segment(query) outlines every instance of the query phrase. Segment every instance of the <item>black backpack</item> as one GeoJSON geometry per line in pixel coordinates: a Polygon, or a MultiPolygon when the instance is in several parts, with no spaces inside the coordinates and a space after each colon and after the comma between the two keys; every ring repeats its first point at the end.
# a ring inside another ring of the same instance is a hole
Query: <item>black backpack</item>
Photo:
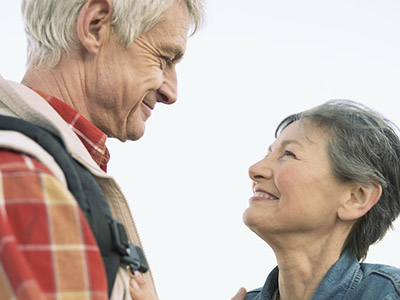
{"type": "Polygon", "coordinates": [[[60,137],[32,123],[17,118],[6,116],[0,116],[0,129],[19,132],[33,140],[52,156],[56,162],[63,171],[66,179],[69,191],[73,194],[85,216],[95,237],[101,252],[107,276],[108,288],[109,297],[111,294],[116,275],[120,266],[129,266],[133,273],[136,269],[144,274],[149,268],[141,248],[128,242],[128,238],[123,224],[112,218],[110,208],[100,187],[90,172],[78,162],[67,152],[64,144],[60,137]]]}

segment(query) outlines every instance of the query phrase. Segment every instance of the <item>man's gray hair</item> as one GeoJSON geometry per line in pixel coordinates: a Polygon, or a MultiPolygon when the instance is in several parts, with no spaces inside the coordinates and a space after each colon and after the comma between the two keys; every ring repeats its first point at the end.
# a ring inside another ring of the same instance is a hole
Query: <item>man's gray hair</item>
{"type": "MultiPolygon", "coordinates": [[[[69,53],[76,41],[75,24],[80,10],[88,0],[23,0],[22,5],[22,13],[25,24],[25,29],[27,36],[27,65],[30,67],[50,67],[56,65],[60,60],[62,53],[69,53]]],[[[165,11],[170,7],[174,0],[111,0],[113,7],[113,12],[112,23],[119,37],[120,42],[127,47],[141,34],[149,30],[161,20],[165,11]]],[[[199,27],[200,27],[204,16],[204,0],[181,0],[186,2],[194,34],[199,27]]]]}
{"type": "Polygon", "coordinates": [[[334,175],[342,182],[354,182],[366,186],[370,186],[376,182],[382,186],[382,194],[378,202],[362,217],[354,225],[343,247],[352,253],[360,260],[365,259],[370,245],[382,239],[400,213],[400,141],[397,134],[398,130],[394,124],[376,112],[358,103],[347,100],[333,100],[309,110],[289,116],[281,122],[276,131],[276,136],[290,124],[298,120],[302,124],[306,123],[327,130],[328,134],[327,152],[334,175]]]}

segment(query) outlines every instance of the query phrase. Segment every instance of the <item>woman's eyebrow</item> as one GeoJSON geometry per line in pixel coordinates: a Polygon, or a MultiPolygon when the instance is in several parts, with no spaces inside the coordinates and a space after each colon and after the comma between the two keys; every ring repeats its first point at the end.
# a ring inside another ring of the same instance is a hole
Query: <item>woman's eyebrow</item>
{"type": "Polygon", "coordinates": [[[283,140],[280,145],[282,147],[284,147],[290,144],[296,144],[302,147],[303,146],[298,140],[290,139],[286,139],[288,140],[283,140]]]}
{"type": "MultiPolygon", "coordinates": [[[[286,139],[288,140],[284,140],[280,143],[279,147],[281,148],[285,148],[284,147],[290,144],[296,144],[300,146],[300,147],[304,147],[303,146],[298,140],[290,139],[286,139]]],[[[268,152],[272,152],[272,146],[269,146],[268,148],[268,152]]]]}

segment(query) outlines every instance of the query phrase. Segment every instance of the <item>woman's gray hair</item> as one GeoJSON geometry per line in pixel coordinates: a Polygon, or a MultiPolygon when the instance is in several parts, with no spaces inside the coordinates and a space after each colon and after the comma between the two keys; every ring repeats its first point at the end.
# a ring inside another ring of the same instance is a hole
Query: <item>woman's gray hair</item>
{"type": "Polygon", "coordinates": [[[382,194],[378,202],[362,217],[356,222],[348,236],[343,248],[355,254],[358,260],[364,260],[367,254],[370,245],[382,239],[400,213],[400,140],[396,133],[397,127],[391,122],[376,112],[358,103],[347,100],[332,100],[306,111],[289,116],[282,121],[277,128],[275,135],[278,136],[282,130],[295,121],[299,120],[301,124],[307,123],[328,130],[328,136],[327,150],[330,160],[330,164],[337,179],[343,182],[355,182],[367,186],[378,183],[382,188],[382,194]]]}
{"type": "MultiPolygon", "coordinates": [[[[25,24],[25,29],[27,36],[27,65],[30,67],[50,67],[56,65],[60,60],[62,53],[69,53],[76,40],[75,25],[79,12],[88,0],[23,0],[22,5],[22,13],[25,24]]],[[[117,33],[122,44],[129,47],[134,40],[141,34],[149,30],[161,20],[165,11],[170,7],[174,0],[111,0],[113,7],[113,16],[112,23],[117,33]]],[[[204,0],[181,0],[186,2],[193,30],[192,35],[200,27],[204,16],[204,0]]]]}

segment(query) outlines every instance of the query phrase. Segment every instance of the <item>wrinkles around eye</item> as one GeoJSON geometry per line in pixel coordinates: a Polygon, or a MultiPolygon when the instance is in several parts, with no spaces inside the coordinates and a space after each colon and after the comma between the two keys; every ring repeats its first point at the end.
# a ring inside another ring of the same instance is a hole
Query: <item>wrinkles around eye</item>
{"type": "Polygon", "coordinates": [[[295,158],[297,158],[295,154],[291,151],[287,150],[285,150],[283,154],[283,156],[289,156],[295,158]]]}

